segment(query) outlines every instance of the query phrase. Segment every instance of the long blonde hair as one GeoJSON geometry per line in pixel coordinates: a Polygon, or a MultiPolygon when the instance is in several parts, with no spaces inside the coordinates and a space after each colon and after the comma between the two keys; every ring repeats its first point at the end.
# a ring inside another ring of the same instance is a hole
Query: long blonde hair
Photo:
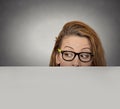
{"type": "Polygon", "coordinates": [[[63,27],[61,31],[56,39],[56,40],[51,56],[49,66],[59,66],[56,63],[56,54],[58,53],[57,50],[57,49],[61,47],[62,41],[66,35],[68,38],[71,35],[75,35],[80,37],[84,37],[88,38],[91,44],[92,53],[94,54],[93,60],[92,62],[92,66],[106,66],[106,61],[104,55],[104,51],[100,40],[97,34],[91,27],[84,23],[79,21],[73,21],[66,23],[63,27]]]}

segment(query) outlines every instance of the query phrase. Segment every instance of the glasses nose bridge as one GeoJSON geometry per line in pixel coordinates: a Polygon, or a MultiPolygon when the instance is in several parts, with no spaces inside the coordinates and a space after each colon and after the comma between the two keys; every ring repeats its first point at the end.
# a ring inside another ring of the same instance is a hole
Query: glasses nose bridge
{"type": "Polygon", "coordinates": [[[76,57],[77,54],[79,60],[80,60],[79,55],[81,53],[74,53],[75,57],[74,55],[74,60],[76,57]]]}
{"type": "Polygon", "coordinates": [[[79,60],[79,57],[80,53],[73,53],[75,54],[74,58],[75,60],[77,54],[78,58],[79,60]]]}
{"type": "Polygon", "coordinates": [[[75,57],[74,55],[74,58],[72,62],[72,66],[80,66],[81,62],[80,63],[79,54],[81,53],[74,53],[75,57]],[[78,57],[75,56],[78,55],[78,57]]]}

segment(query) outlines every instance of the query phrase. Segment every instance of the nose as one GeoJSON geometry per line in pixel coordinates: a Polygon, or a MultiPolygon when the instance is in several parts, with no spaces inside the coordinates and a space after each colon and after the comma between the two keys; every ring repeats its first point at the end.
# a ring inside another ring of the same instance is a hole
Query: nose
{"type": "Polygon", "coordinates": [[[79,67],[80,65],[80,61],[78,57],[79,56],[76,56],[73,61],[72,64],[72,66],[79,67]]]}

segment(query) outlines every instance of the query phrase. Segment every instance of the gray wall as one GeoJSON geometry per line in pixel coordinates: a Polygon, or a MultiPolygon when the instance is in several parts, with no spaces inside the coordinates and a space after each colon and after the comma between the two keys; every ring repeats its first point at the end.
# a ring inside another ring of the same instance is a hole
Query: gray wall
{"type": "Polygon", "coordinates": [[[58,34],[65,23],[72,20],[79,20],[84,22],[91,26],[98,34],[102,42],[105,51],[107,62],[109,66],[119,66],[120,64],[119,58],[120,52],[120,48],[119,43],[120,39],[119,35],[120,35],[119,27],[120,23],[120,13],[119,15],[120,1],[118,0],[108,0],[110,1],[102,0],[62,0],[64,1],[60,0],[59,1],[55,0],[0,0],[0,65],[9,65],[7,66],[15,65],[13,66],[20,65],[22,66],[26,65],[30,66],[28,65],[48,66],[50,58],[51,53],[54,45],[55,39],[55,38],[58,34]]]}

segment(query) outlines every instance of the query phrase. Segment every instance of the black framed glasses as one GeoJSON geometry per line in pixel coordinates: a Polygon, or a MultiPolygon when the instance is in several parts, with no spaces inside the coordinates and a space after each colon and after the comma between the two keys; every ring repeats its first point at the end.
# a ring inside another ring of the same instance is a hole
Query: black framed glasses
{"type": "Polygon", "coordinates": [[[59,51],[57,52],[62,53],[62,58],[66,61],[70,61],[74,60],[74,59],[76,56],[77,54],[80,61],[85,63],[86,62],[90,62],[92,60],[93,54],[94,53],[88,52],[82,52],[78,53],[71,51],[63,51],[60,49],[57,50],[59,51]]]}

